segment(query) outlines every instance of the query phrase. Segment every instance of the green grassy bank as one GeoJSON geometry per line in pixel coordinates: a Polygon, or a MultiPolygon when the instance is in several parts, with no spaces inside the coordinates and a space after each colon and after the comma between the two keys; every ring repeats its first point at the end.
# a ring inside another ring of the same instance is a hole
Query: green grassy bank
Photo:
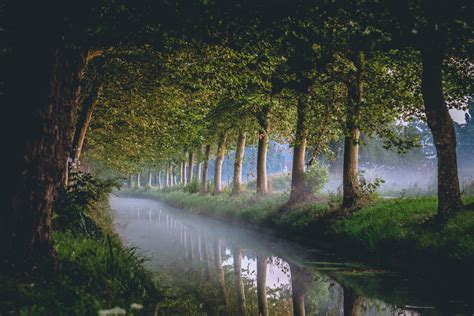
{"type": "MultiPolygon", "coordinates": [[[[258,199],[251,193],[244,193],[237,197],[229,197],[226,193],[218,196],[193,194],[179,191],[165,193],[154,190],[128,191],[131,194],[157,198],[173,206],[185,209],[195,213],[253,226],[270,228],[283,237],[308,243],[319,241],[328,241],[343,253],[381,264],[409,268],[437,270],[455,267],[459,271],[470,271],[474,262],[474,211],[461,211],[443,223],[434,221],[437,204],[436,197],[409,197],[389,199],[376,199],[347,217],[337,216],[338,204],[337,197],[328,197],[320,202],[298,205],[281,214],[277,211],[286,203],[288,196],[284,194],[277,194],[258,199]]],[[[474,202],[474,196],[468,196],[464,198],[466,204],[474,202]]]]}
{"type": "Polygon", "coordinates": [[[125,247],[113,230],[112,217],[108,204],[108,198],[114,184],[109,181],[96,179],[89,175],[81,175],[74,180],[74,184],[61,192],[54,206],[53,225],[53,236],[56,255],[55,269],[50,263],[38,261],[35,269],[26,273],[9,272],[0,274],[0,315],[103,315],[107,315],[107,311],[117,307],[124,310],[129,315],[152,315],[173,306],[175,310],[187,310],[176,293],[165,284],[166,275],[151,274],[144,266],[146,259],[134,248],[125,247]]]}

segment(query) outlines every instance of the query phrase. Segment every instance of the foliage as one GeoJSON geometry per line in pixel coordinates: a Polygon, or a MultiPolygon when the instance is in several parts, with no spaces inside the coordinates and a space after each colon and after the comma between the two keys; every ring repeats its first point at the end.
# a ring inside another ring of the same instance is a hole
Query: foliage
{"type": "Polygon", "coordinates": [[[317,163],[309,166],[304,174],[306,183],[312,192],[316,194],[320,192],[328,180],[329,172],[328,167],[317,163]]]}
{"type": "Polygon", "coordinates": [[[123,247],[118,239],[114,237],[108,239],[104,236],[98,238],[90,237],[79,237],[70,232],[55,232],[54,237],[58,259],[58,270],[52,278],[46,279],[32,279],[28,277],[9,277],[5,276],[0,279],[0,310],[2,314],[11,312],[29,315],[74,315],[97,314],[97,310],[120,306],[128,310],[132,303],[138,303],[145,306],[145,310],[138,314],[147,314],[153,310],[155,302],[159,297],[156,286],[150,274],[144,269],[142,257],[133,249],[127,249],[123,247]]]}
{"type": "Polygon", "coordinates": [[[111,223],[110,214],[107,214],[107,207],[103,207],[108,200],[108,196],[114,187],[118,187],[118,183],[113,180],[107,180],[96,178],[92,175],[87,173],[73,173],[70,184],[61,190],[57,199],[54,205],[53,225],[54,229],[64,231],[71,231],[75,233],[83,233],[93,235],[101,234],[101,229],[106,228],[107,233],[111,231],[110,227],[105,226],[111,223]]]}
{"type": "Polygon", "coordinates": [[[364,176],[363,172],[359,172],[358,177],[358,193],[360,200],[361,204],[373,201],[378,197],[377,192],[382,184],[386,182],[381,178],[377,177],[371,182],[367,180],[364,176]]]}
{"type": "Polygon", "coordinates": [[[185,192],[192,194],[201,192],[200,191],[200,184],[198,179],[194,179],[184,188],[185,192]]]}

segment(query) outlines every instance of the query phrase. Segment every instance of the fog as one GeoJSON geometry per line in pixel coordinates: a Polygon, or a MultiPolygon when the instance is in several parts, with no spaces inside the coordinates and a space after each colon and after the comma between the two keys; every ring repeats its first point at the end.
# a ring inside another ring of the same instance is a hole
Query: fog
{"type": "MultiPolygon", "coordinates": [[[[352,284],[362,285],[362,289],[358,288],[354,308],[363,311],[365,315],[419,315],[420,311],[434,308],[439,302],[429,296],[423,285],[417,280],[411,280],[405,275],[379,272],[334,255],[330,249],[309,249],[291,242],[282,240],[273,236],[268,232],[262,233],[169,207],[155,200],[115,197],[111,197],[110,204],[114,212],[114,222],[117,232],[126,245],[136,247],[140,253],[149,260],[145,263],[149,269],[161,276],[166,276],[165,284],[191,292],[198,286],[200,293],[207,291],[205,284],[210,284],[211,292],[202,294],[209,297],[209,302],[203,301],[203,308],[212,308],[214,291],[226,298],[223,301],[228,308],[235,308],[238,289],[236,286],[235,253],[241,257],[241,273],[238,277],[242,279],[248,310],[257,309],[257,296],[262,287],[258,284],[265,284],[265,294],[270,315],[285,315],[291,313],[293,304],[298,304],[292,292],[303,293],[304,303],[308,315],[343,315],[344,301],[352,292],[352,284]],[[372,291],[374,286],[383,294],[378,298],[378,293],[372,293],[370,297],[364,295],[365,290],[372,291]],[[264,272],[257,267],[263,262],[264,272]]],[[[450,306],[446,295],[444,305],[450,306]]]]}

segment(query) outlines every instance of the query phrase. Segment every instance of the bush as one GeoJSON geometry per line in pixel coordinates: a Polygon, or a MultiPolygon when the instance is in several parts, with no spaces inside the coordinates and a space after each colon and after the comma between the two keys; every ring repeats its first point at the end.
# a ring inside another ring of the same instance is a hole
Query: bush
{"type": "Polygon", "coordinates": [[[310,165],[305,173],[305,180],[310,190],[315,194],[321,191],[325,184],[327,183],[329,174],[328,167],[323,165],[318,164],[310,165]]]}
{"type": "Polygon", "coordinates": [[[185,192],[192,194],[195,193],[199,193],[200,191],[200,183],[198,179],[194,178],[193,179],[185,188],[184,187],[185,192]]]}
{"type": "Polygon", "coordinates": [[[119,184],[114,180],[109,180],[99,179],[87,173],[77,173],[72,176],[71,184],[61,190],[54,205],[53,226],[53,230],[70,231],[77,233],[83,233],[91,235],[98,235],[102,229],[110,232],[110,227],[105,227],[111,224],[110,214],[106,214],[108,197],[114,187],[119,187],[119,184]]]}

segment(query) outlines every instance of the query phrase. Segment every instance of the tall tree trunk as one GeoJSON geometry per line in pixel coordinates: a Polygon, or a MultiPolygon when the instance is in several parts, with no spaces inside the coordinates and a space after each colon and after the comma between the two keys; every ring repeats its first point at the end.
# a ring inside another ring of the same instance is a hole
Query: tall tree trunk
{"type": "Polygon", "coordinates": [[[192,149],[189,153],[188,164],[189,165],[188,170],[188,183],[190,184],[192,183],[194,174],[193,173],[194,163],[195,157],[195,153],[192,149]]]}
{"type": "Polygon", "coordinates": [[[221,241],[220,239],[216,239],[214,245],[214,261],[218,279],[219,285],[220,286],[224,304],[227,305],[228,301],[227,297],[227,293],[225,283],[225,276],[224,269],[222,264],[221,245],[221,241]]]}
{"type": "Polygon", "coordinates": [[[185,160],[183,160],[183,176],[184,178],[183,185],[186,186],[188,182],[187,173],[187,165],[185,160]]]}
{"type": "Polygon", "coordinates": [[[357,68],[354,80],[347,81],[348,101],[346,121],[346,135],[344,141],[343,183],[343,208],[351,208],[357,205],[359,196],[358,189],[358,162],[360,135],[359,123],[365,72],[365,58],[363,52],[359,52],[355,55],[354,62],[357,68]]]}
{"type": "Polygon", "coordinates": [[[237,295],[237,305],[238,315],[242,315],[244,316],[247,314],[246,307],[245,291],[242,276],[242,252],[240,247],[234,247],[233,250],[234,275],[235,279],[235,283],[237,295]]]}
{"type": "Polygon", "coordinates": [[[166,163],[165,172],[165,187],[169,187],[170,185],[170,169],[169,171],[170,166],[169,162],[166,163]]]}
{"type": "Polygon", "coordinates": [[[305,96],[306,97],[301,96],[298,100],[297,113],[297,122],[293,155],[291,186],[291,190],[290,194],[289,203],[295,203],[304,201],[308,199],[312,196],[311,192],[306,184],[304,172],[305,164],[305,153],[307,142],[306,113],[309,106],[309,97],[305,96]]]}
{"type": "Polygon", "coordinates": [[[258,197],[264,196],[268,193],[267,188],[267,172],[266,163],[268,146],[269,138],[269,117],[270,107],[266,106],[259,115],[258,118],[260,127],[258,143],[257,162],[257,171],[256,188],[256,192],[258,197]]]}
{"type": "Polygon", "coordinates": [[[141,174],[139,171],[137,175],[137,180],[136,184],[137,188],[141,188],[141,174]]]}
{"type": "Polygon", "coordinates": [[[210,156],[211,144],[210,146],[209,144],[205,146],[204,160],[203,165],[202,179],[201,192],[203,194],[207,194],[208,192],[208,169],[210,156]]]}
{"type": "Polygon", "coordinates": [[[216,195],[222,193],[222,168],[224,159],[225,151],[226,139],[226,135],[225,133],[221,133],[219,137],[218,145],[217,149],[215,165],[214,180],[214,195],[216,195]]]}
{"type": "Polygon", "coordinates": [[[183,172],[183,163],[181,160],[179,163],[179,183],[182,185],[184,181],[183,172]]]}
{"type": "Polygon", "coordinates": [[[174,180],[175,180],[174,173],[174,167],[170,162],[170,186],[174,186],[175,185],[174,180]]]}
{"type": "Polygon", "coordinates": [[[238,137],[235,155],[234,167],[233,178],[232,191],[231,195],[234,196],[238,195],[242,189],[242,168],[245,149],[246,136],[246,132],[241,131],[238,137]]]}
{"type": "Polygon", "coordinates": [[[163,187],[161,176],[161,173],[163,172],[159,171],[157,176],[157,180],[158,188],[161,190],[163,187]]]}
{"type": "MultiPolygon", "coordinates": [[[[75,12],[70,9],[67,4],[58,3],[53,9],[43,3],[29,3],[26,11],[23,2],[9,1],[2,9],[2,25],[7,25],[4,41],[12,44],[8,53],[2,53],[2,77],[5,76],[4,89],[0,96],[0,104],[9,110],[2,125],[4,138],[2,145],[4,152],[2,164],[6,167],[1,176],[9,184],[2,191],[0,219],[0,265],[5,263],[10,267],[27,270],[33,266],[33,262],[54,262],[55,252],[52,239],[51,218],[52,205],[60,186],[64,183],[72,131],[76,113],[76,102],[78,83],[86,58],[85,50],[78,45],[70,45],[71,34],[77,31],[78,20],[75,12]]],[[[71,8],[76,9],[83,14],[85,10],[72,3],[71,8]]]]}
{"type": "Polygon", "coordinates": [[[72,144],[71,157],[73,160],[73,165],[77,168],[80,161],[80,158],[86,134],[92,119],[92,116],[96,106],[98,97],[102,89],[102,84],[95,84],[92,88],[88,96],[83,103],[83,107],[78,117],[75,130],[72,144]]]}
{"type": "Polygon", "coordinates": [[[257,255],[257,292],[258,302],[259,316],[268,316],[268,307],[266,291],[266,284],[267,264],[268,258],[257,255]]]}
{"type": "Polygon", "coordinates": [[[147,186],[145,186],[149,189],[153,188],[152,187],[152,181],[153,173],[151,171],[148,173],[148,177],[147,186]]]}
{"type": "Polygon", "coordinates": [[[131,173],[128,177],[128,185],[129,189],[133,189],[134,185],[133,177],[131,173]]]}
{"type": "Polygon", "coordinates": [[[196,166],[196,178],[199,183],[201,179],[202,167],[201,169],[202,164],[201,161],[197,161],[196,166]]]}
{"type": "Polygon", "coordinates": [[[442,82],[442,70],[443,54],[437,39],[433,38],[431,42],[422,51],[423,72],[422,77],[422,88],[423,98],[427,123],[432,133],[438,161],[438,215],[444,215],[450,212],[458,211],[463,209],[463,203],[461,199],[457,165],[456,144],[456,136],[452,119],[447,108],[443,93],[442,82]]]}

